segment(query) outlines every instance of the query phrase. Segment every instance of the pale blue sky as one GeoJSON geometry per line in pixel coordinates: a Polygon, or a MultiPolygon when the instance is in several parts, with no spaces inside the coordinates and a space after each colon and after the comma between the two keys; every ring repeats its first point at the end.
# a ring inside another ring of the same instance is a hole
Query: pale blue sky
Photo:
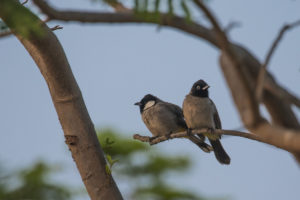
{"type": "MultiPolygon", "coordinates": [[[[152,93],[167,101],[181,105],[193,82],[201,78],[206,80],[211,86],[210,93],[218,109],[225,129],[240,127],[241,123],[218,65],[218,52],[205,42],[175,30],[163,28],[158,32],[156,26],[144,25],[111,25],[50,22],[51,25],[61,24],[64,28],[55,32],[64,48],[92,119],[96,127],[110,126],[130,135],[134,133],[149,134],[140,117],[138,109],[132,104],[148,93],[152,93]]],[[[61,163],[69,168],[57,179],[77,185],[82,183],[64,142],[64,137],[45,82],[35,64],[20,43],[13,37],[0,40],[0,89],[1,93],[0,114],[1,127],[0,142],[0,161],[8,167],[14,168],[28,165],[41,157],[52,163],[61,163]]],[[[222,143],[232,159],[231,166],[222,166],[217,162],[212,154],[205,154],[189,142],[182,140],[175,140],[157,145],[162,150],[173,154],[182,153],[192,155],[195,163],[193,169],[186,175],[171,179],[177,186],[188,187],[206,196],[230,196],[237,200],[279,200],[283,199],[296,200],[300,195],[299,185],[300,175],[299,168],[291,155],[286,152],[267,145],[241,138],[225,137],[222,143]]],[[[284,22],[292,22],[300,18],[300,0],[291,1],[275,0],[235,0],[219,1],[213,0],[210,5],[224,26],[231,21],[242,22],[242,27],[232,30],[231,39],[248,47],[259,59],[263,59],[273,39],[284,22]]],[[[300,50],[300,27],[288,33],[277,50],[269,67],[271,72],[281,84],[300,96],[300,50]]],[[[96,8],[99,4],[92,4],[84,0],[68,1],[55,0],[54,5],[67,8],[96,8]]],[[[126,194],[126,188],[122,187],[122,192],[126,194]]],[[[300,117],[299,109],[295,110],[300,117]]]]}

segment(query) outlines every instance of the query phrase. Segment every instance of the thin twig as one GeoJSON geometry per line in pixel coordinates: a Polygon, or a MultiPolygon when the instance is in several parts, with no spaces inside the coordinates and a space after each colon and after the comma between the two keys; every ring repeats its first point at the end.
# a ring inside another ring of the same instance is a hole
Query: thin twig
{"type": "Polygon", "coordinates": [[[229,22],[229,24],[224,28],[224,32],[228,34],[232,29],[236,28],[241,27],[241,23],[236,21],[233,21],[229,22]]]}
{"type": "Polygon", "coordinates": [[[226,35],[225,34],[222,30],[218,23],[216,19],[206,6],[204,4],[201,0],[193,0],[194,3],[203,11],[205,15],[212,24],[214,29],[215,29],[218,38],[220,43],[221,43],[221,47],[225,48],[226,50],[229,46],[229,42],[226,35]]]}
{"type": "Polygon", "coordinates": [[[0,32],[0,38],[8,36],[12,34],[12,33],[9,29],[8,31],[4,31],[0,32]]]}
{"type": "Polygon", "coordinates": [[[25,5],[27,3],[28,3],[29,0],[26,0],[22,3],[20,4],[25,5]]]}
{"type": "Polygon", "coordinates": [[[286,32],[287,31],[295,27],[300,25],[300,20],[297,20],[297,21],[290,24],[285,24],[281,29],[277,36],[273,42],[269,50],[265,60],[259,72],[256,85],[256,96],[257,102],[260,102],[262,98],[264,83],[265,78],[266,70],[271,58],[274,53],[276,49],[276,48],[286,32]]]}
{"type": "Polygon", "coordinates": [[[104,2],[110,6],[117,12],[128,12],[132,11],[132,10],[126,7],[120,2],[116,0],[104,0],[104,2]]]}
{"type": "MultiPolygon", "coordinates": [[[[14,34],[9,30],[8,31],[2,32],[0,32],[0,38],[5,37],[12,35],[14,34]]],[[[53,31],[63,29],[63,27],[59,25],[57,25],[51,28],[49,28],[53,31]]]]}
{"type": "Polygon", "coordinates": [[[49,28],[53,31],[61,29],[63,29],[63,27],[59,25],[57,25],[55,26],[51,28],[49,28]]]}
{"type": "MultiPolygon", "coordinates": [[[[138,134],[136,134],[132,137],[135,139],[139,140],[143,142],[147,142],[151,145],[153,145],[167,140],[176,138],[180,138],[188,136],[187,132],[185,131],[181,132],[174,133],[168,136],[151,137],[147,136],[142,136],[138,134]]],[[[224,135],[237,136],[242,137],[261,142],[265,142],[262,138],[257,135],[249,133],[242,132],[240,131],[230,130],[226,130],[216,129],[212,134],[220,135],[224,135]]],[[[193,130],[192,133],[193,134],[205,133],[210,132],[208,129],[204,128],[205,129],[201,129],[193,130]]]]}

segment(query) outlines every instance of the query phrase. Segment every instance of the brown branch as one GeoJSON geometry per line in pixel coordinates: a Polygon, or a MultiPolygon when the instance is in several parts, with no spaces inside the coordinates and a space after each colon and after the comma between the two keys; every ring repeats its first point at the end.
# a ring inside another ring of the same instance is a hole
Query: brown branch
{"type": "Polygon", "coordinates": [[[224,32],[227,34],[228,33],[233,29],[236,28],[241,27],[241,23],[236,21],[233,21],[229,22],[229,24],[224,28],[224,32]]]}
{"type": "Polygon", "coordinates": [[[264,85],[265,76],[267,67],[273,54],[274,54],[276,48],[286,32],[287,31],[300,25],[300,20],[297,20],[297,21],[290,24],[287,24],[283,26],[275,39],[272,44],[268,52],[265,60],[259,72],[256,85],[256,90],[255,92],[257,101],[259,102],[261,101],[264,85]]]}
{"type": "MultiPolygon", "coordinates": [[[[31,35],[25,38],[18,34],[17,30],[14,30],[13,27],[9,27],[26,49],[33,59],[40,70],[48,86],[60,123],[62,127],[67,144],[89,195],[92,200],[101,200],[105,199],[116,200],[122,200],[121,194],[110,173],[106,173],[106,163],[104,155],[95,132],[94,126],[87,110],[80,90],[74,77],[63,49],[55,34],[48,28],[46,24],[41,21],[40,22],[44,35],[39,37],[31,35]]],[[[7,0],[0,0],[0,16],[7,25],[13,15],[21,14],[20,10],[23,9],[25,15],[33,18],[39,20],[33,13],[17,4],[13,1],[7,0]],[[13,5],[20,9],[13,9],[7,10],[6,7],[13,5]]]]}
{"type": "Polygon", "coordinates": [[[104,0],[104,2],[111,6],[116,12],[129,12],[132,10],[127,8],[122,4],[122,3],[116,0],[104,0]]]}
{"type": "MultiPolygon", "coordinates": [[[[247,84],[249,81],[249,76],[251,79],[251,84],[256,82],[252,80],[256,79],[257,75],[260,71],[261,65],[257,59],[248,51],[244,48],[232,43],[228,43],[230,48],[222,47],[215,30],[211,30],[197,23],[186,23],[186,20],[177,16],[170,17],[168,14],[160,13],[160,19],[146,18],[138,18],[133,12],[123,13],[103,13],[91,12],[69,11],[59,11],[52,8],[44,0],[33,0],[40,9],[44,13],[52,20],[73,21],[96,23],[142,23],[159,24],[163,26],[171,27],[203,39],[218,48],[227,50],[222,52],[220,62],[221,62],[221,66],[239,111],[243,119],[245,126],[253,125],[254,120],[258,125],[264,123],[264,121],[259,114],[255,96],[253,93],[254,89],[247,84]],[[245,75],[245,77],[240,77],[241,73],[245,75]],[[233,66],[239,69],[232,69],[233,66]],[[236,71],[240,69],[244,71],[236,71]]],[[[267,72],[269,78],[265,81],[264,86],[265,88],[271,87],[269,99],[276,99],[276,104],[271,101],[264,101],[274,121],[278,124],[291,129],[299,127],[299,124],[294,114],[288,105],[287,105],[279,99],[283,93],[287,91],[282,88],[284,92],[278,93],[276,88],[280,89],[281,87],[275,81],[272,77],[272,75],[267,72]],[[292,119],[292,123],[288,123],[289,119],[292,119]],[[285,115],[280,114],[285,112],[285,115]]],[[[259,131],[256,133],[264,135],[264,140],[268,141],[271,140],[271,144],[280,148],[290,150],[288,147],[284,146],[283,147],[279,138],[283,139],[280,134],[276,134],[276,139],[274,143],[272,133],[267,130],[268,134],[265,135],[259,131]]],[[[295,144],[299,141],[296,134],[292,134],[295,138],[295,144]]],[[[148,16],[153,16],[157,17],[156,13],[148,13],[148,16]]],[[[250,126],[256,131],[257,130],[255,126],[250,126]]],[[[297,148],[293,148],[295,152],[297,148]]],[[[285,132],[284,129],[279,129],[285,132]]]]}
{"type": "MultiPolygon", "coordinates": [[[[260,134],[263,130],[265,132],[259,135],[255,134],[232,130],[226,130],[216,129],[212,134],[221,135],[236,136],[245,138],[272,145],[287,151],[294,152],[300,152],[300,133],[289,130],[285,130],[275,131],[275,127],[272,126],[266,123],[262,124],[257,130],[260,134]],[[272,134],[268,135],[265,133],[269,133],[272,130],[272,134]]],[[[135,139],[144,142],[148,142],[151,146],[167,140],[177,138],[182,138],[188,136],[186,131],[181,132],[174,133],[167,136],[152,137],[146,136],[142,136],[138,134],[134,134],[133,137],[135,139]]],[[[209,130],[205,128],[203,129],[192,130],[192,134],[207,133],[209,130]]]]}
{"type": "Polygon", "coordinates": [[[5,31],[0,32],[0,38],[6,37],[12,35],[12,32],[9,30],[5,31]]]}
{"type": "MultiPolygon", "coordinates": [[[[168,136],[151,137],[147,136],[142,136],[138,134],[136,134],[132,137],[135,139],[139,140],[143,142],[149,142],[150,145],[153,145],[167,140],[176,138],[180,138],[188,136],[187,132],[186,131],[182,131],[182,132],[173,133],[168,136]]],[[[264,140],[257,135],[243,132],[239,131],[231,130],[226,130],[216,129],[213,133],[213,134],[220,135],[224,135],[237,136],[247,138],[253,140],[259,141],[260,142],[264,142],[264,140]]],[[[207,133],[209,130],[205,128],[203,129],[192,130],[192,134],[207,133]]]]}
{"type": "Polygon", "coordinates": [[[202,1],[203,0],[193,0],[193,1],[195,4],[197,6],[203,11],[205,15],[212,24],[213,27],[217,34],[217,37],[220,43],[221,43],[221,47],[228,49],[229,47],[229,42],[226,35],[223,31],[219,25],[219,24],[216,19],[211,12],[204,4],[202,1]]]}
{"type": "Polygon", "coordinates": [[[204,39],[214,46],[218,47],[219,45],[215,37],[215,33],[203,26],[194,22],[188,23],[186,19],[182,17],[176,16],[171,16],[165,13],[159,13],[159,19],[157,13],[147,12],[147,18],[143,18],[138,16],[133,12],[120,12],[116,13],[94,12],[90,12],[72,11],[64,10],[60,11],[55,9],[48,5],[46,1],[42,0],[32,0],[40,9],[43,13],[47,15],[49,19],[55,20],[68,21],[73,21],[93,23],[139,23],[160,24],[158,25],[174,28],[204,39]]]}
{"type": "Polygon", "coordinates": [[[255,98],[251,91],[250,82],[247,77],[247,74],[242,66],[244,65],[240,60],[238,54],[234,49],[232,43],[230,43],[226,35],[221,28],[216,18],[203,2],[202,0],[192,0],[205,15],[211,23],[217,35],[218,40],[222,50],[222,55],[227,57],[229,60],[229,65],[226,69],[222,68],[224,74],[227,82],[231,90],[231,93],[239,111],[242,119],[246,127],[252,127],[256,125],[261,119],[257,102],[256,103],[255,98]],[[242,96],[243,100],[240,100],[242,96]]]}
{"type": "MultiPolygon", "coordinates": [[[[157,13],[148,13],[149,16],[153,16],[154,18],[145,18],[138,17],[132,12],[112,13],[92,12],[70,11],[59,11],[55,9],[48,5],[46,1],[42,0],[33,0],[34,3],[40,8],[42,12],[48,16],[49,20],[75,21],[93,23],[141,23],[158,24],[161,26],[171,27],[190,34],[203,39],[218,48],[222,48],[221,47],[218,40],[216,36],[216,32],[209,29],[201,25],[194,22],[189,23],[188,24],[184,18],[177,16],[170,17],[172,16],[163,13],[159,13],[160,18],[157,21],[157,13]]],[[[281,98],[289,96],[294,98],[285,98],[290,101],[295,102],[294,104],[298,106],[300,102],[294,100],[298,99],[295,96],[287,95],[283,92],[278,92],[278,85],[272,85],[273,89],[269,91],[281,98]]],[[[269,88],[270,83],[264,83],[264,88],[269,88]]],[[[235,55],[237,59],[241,60],[240,55],[235,55]]],[[[232,44],[230,45],[235,47],[238,45],[232,44]]],[[[252,56],[249,52],[248,55],[252,56]]],[[[270,77],[271,75],[268,73],[270,77]]]]}

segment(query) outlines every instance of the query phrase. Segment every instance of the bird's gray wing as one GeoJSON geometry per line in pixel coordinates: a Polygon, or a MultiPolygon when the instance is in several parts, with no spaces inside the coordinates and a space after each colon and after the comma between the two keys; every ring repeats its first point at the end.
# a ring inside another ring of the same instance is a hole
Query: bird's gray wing
{"type": "Polygon", "coordinates": [[[187,129],[187,126],[185,121],[184,118],[182,109],[178,106],[174,104],[166,102],[165,102],[166,104],[166,108],[176,116],[176,121],[177,119],[176,123],[182,127],[182,128],[187,129]]]}
{"type": "Polygon", "coordinates": [[[214,108],[213,119],[214,117],[215,128],[218,129],[222,129],[222,126],[220,118],[216,107],[213,101],[211,100],[210,100],[214,108]]]}
{"type": "MultiPolygon", "coordinates": [[[[182,128],[187,129],[187,125],[186,125],[182,109],[178,106],[174,104],[166,102],[167,107],[171,113],[172,112],[175,116],[176,114],[176,123],[182,127],[182,128]]],[[[210,145],[209,145],[204,142],[204,138],[201,138],[202,135],[201,135],[198,137],[194,135],[189,135],[191,136],[187,136],[188,139],[194,143],[205,152],[208,153],[214,150],[213,149],[210,145]]]]}

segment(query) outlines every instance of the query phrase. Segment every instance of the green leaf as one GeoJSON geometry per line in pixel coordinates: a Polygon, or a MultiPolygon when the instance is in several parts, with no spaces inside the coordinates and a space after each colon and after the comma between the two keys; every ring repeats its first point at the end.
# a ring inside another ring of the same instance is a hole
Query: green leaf
{"type": "Polygon", "coordinates": [[[155,0],[154,6],[154,10],[156,14],[157,13],[159,12],[160,0],[155,0]]]}
{"type": "Polygon", "coordinates": [[[173,2],[172,0],[168,0],[168,13],[171,17],[172,16],[174,15],[174,11],[173,2]]]}
{"type": "Polygon", "coordinates": [[[106,173],[110,175],[111,174],[111,170],[108,164],[106,164],[105,167],[106,173]]]}
{"type": "Polygon", "coordinates": [[[44,35],[44,32],[41,26],[40,20],[29,10],[16,1],[12,0],[1,0],[0,3],[0,11],[3,19],[8,27],[18,34],[19,34],[24,37],[28,37],[31,36],[36,37],[40,37],[44,35]]]}
{"type": "Polygon", "coordinates": [[[185,17],[188,22],[191,22],[191,14],[189,9],[185,1],[186,0],[181,0],[181,7],[183,10],[185,14],[185,17]]]}

